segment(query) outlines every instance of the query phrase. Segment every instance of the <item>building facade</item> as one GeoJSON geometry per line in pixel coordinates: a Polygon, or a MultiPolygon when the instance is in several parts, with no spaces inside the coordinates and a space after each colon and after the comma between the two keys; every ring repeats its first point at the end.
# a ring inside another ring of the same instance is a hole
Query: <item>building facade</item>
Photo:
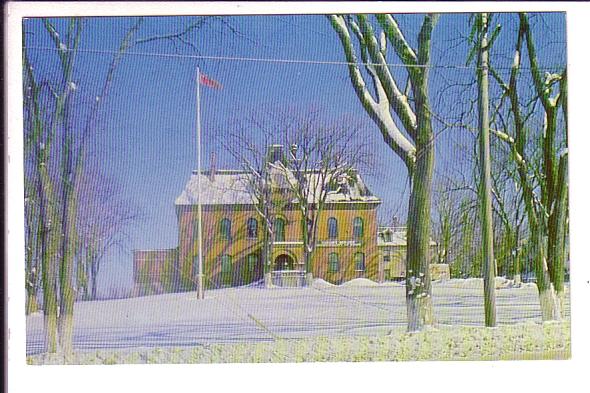
{"type": "MultiPolygon", "coordinates": [[[[198,204],[200,199],[202,214],[202,238],[204,285],[209,288],[245,285],[262,280],[264,273],[264,248],[266,240],[271,242],[269,261],[275,283],[280,285],[281,278],[301,276],[305,271],[305,260],[302,213],[288,192],[284,194],[286,202],[273,218],[273,239],[266,239],[263,218],[256,209],[255,200],[249,186],[251,173],[238,170],[211,170],[200,173],[194,172],[175,203],[178,225],[178,248],[165,250],[135,250],[134,255],[135,294],[142,294],[195,289],[198,270],[198,204]]],[[[376,210],[382,201],[369,191],[358,172],[354,172],[327,192],[322,209],[318,217],[315,247],[311,257],[311,268],[313,276],[334,283],[339,283],[358,277],[365,277],[376,281],[384,279],[377,243],[377,219],[376,210]]],[[[271,176],[278,185],[285,180],[271,171],[271,176]]],[[[317,175],[311,172],[304,175],[309,179],[317,175]]]]}
{"type": "MultiPolygon", "coordinates": [[[[379,227],[377,237],[377,242],[385,280],[399,280],[405,278],[406,274],[407,244],[407,232],[406,227],[391,227],[379,227]]],[[[430,244],[430,255],[431,277],[434,279],[447,278],[445,274],[440,272],[441,270],[448,270],[448,265],[441,267],[436,263],[436,249],[439,245],[431,239],[430,244]]]]}
{"type": "MultiPolygon", "coordinates": [[[[273,216],[273,239],[267,239],[263,218],[255,206],[256,201],[249,187],[251,173],[238,170],[211,170],[200,173],[194,172],[175,203],[178,225],[178,247],[165,250],[134,250],[134,264],[135,294],[139,295],[195,289],[198,275],[198,203],[200,198],[202,213],[202,239],[204,284],[206,288],[215,288],[246,285],[262,280],[264,275],[264,251],[267,240],[271,243],[269,260],[273,283],[277,285],[300,285],[306,272],[302,214],[289,193],[285,193],[286,203],[273,216]]],[[[318,217],[316,243],[311,259],[312,276],[337,284],[356,278],[366,278],[376,281],[405,277],[405,233],[394,232],[389,228],[378,228],[377,213],[381,200],[373,195],[357,172],[351,175],[327,192],[324,206],[318,217]]],[[[280,184],[283,179],[271,173],[275,183],[280,184]]],[[[315,173],[306,173],[310,179],[315,173]]]]}

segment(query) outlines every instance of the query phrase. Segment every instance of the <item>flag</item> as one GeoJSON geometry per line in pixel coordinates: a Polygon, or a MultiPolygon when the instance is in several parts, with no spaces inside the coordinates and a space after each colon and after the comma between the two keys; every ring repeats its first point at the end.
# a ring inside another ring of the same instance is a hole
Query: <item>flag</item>
{"type": "Polygon", "coordinates": [[[200,73],[199,76],[199,83],[202,85],[212,88],[217,89],[221,89],[222,85],[217,81],[209,77],[202,73],[200,73]]]}

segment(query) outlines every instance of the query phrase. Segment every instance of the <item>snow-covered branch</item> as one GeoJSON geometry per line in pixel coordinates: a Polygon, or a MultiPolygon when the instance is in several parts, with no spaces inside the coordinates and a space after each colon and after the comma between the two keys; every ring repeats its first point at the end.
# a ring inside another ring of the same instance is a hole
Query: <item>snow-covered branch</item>
{"type": "Polygon", "coordinates": [[[372,28],[365,15],[359,15],[358,18],[362,35],[363,36],[358,38],[363,40],[367,47],[376,72],[386,93],[392,108],[399,117],[402,122],[405,129],[412,138],[415,139],[417,125],[415,114],[409,104],[407,96],[401,92],[388,67],[385,55],[385,45],[379,44],[372,28]]]}
{"type": "Polygon", "coordinates": [[[399,155],[408,167],[412,168],[415,158],[415,147],[403,134],[395,123],[390,112],[390,103],[388,99],[384,88],[379,78],[374,78],[376,91],[378,95],[379,101],[375,101],[368,90],[366,84],[358,66],[358,62],[354,47],[346,21],[343,16],[335,15],[330,15],[328,18],[339,37],[348,63],[349,74],[354,90],[363,106],[369,115],[378,126],[386,143],[399,155]]]}

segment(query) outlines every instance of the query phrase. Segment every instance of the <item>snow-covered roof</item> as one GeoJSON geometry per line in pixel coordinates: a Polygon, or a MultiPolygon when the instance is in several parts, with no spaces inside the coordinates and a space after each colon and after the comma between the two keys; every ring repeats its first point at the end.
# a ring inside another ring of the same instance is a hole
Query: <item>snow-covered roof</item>
{"type": "MultiPolygon", "coordinates": [[[[377,246],[407,246],[407,227],[378,227],[377,246]]],[[[430,246],[435,246],[438,244],[434,241],[430,239],[430,246]]]]}
{"type": "MultiPolygon", "coordinates": [[[[247,188],[248,182],[250,175],[242,171],[228,170],[218,170],[212,178],[209,171],[202,172],[200,176],[201,182],[201,202],[203,205],[226,204],[252,204],[254,201],[247,188]]],[[[198,203],[198,182],[199,177],[198,173],[194,171],[182,192],[175,202],[176,205],[194,205],[198,203]]]]}
{"type": "MultiPolygon", "coordinates": [[[[200,176],[201,180],[201,204],[206,205],[215,205],[252,204],[256,202],[255,198],[249,191],[249,180],[253,174],[239,170],[216,170],[213,177],[210,171],[203,171],[200,176]]],[[[327,203],[351,202],[380,203],[380,199],[372,194],[358,174],[352,179],[342,179],[334,191],[329,191],[326,199],[327,203]]],[[[196,205],[198,198],[198,184],[199,174],[194,170],[181,195],[175,201],[175,205],[196,205]]],[[[271,169],[271,175],[276,184],[280,187],[285,187],[289,181],[295,181],[293,175],[281,180],[280,171],[271,169]]],[[[319,191],[321,184],[317,179],[318,173],[311,172],[307,174],[310,184],[315,184],[319,191]]],[[[317,197],[320,192],[315,192],[317,197]]]]}

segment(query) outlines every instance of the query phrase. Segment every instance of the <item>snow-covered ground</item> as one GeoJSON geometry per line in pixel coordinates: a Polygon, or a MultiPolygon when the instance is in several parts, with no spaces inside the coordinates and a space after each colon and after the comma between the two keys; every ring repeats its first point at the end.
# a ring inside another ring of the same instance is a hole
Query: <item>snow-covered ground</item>
{"type": "MultiPolygon", "coordinates": [[[[254,286],[206,291],[206,300],[197,300],[194,292],[104,301],[82,302],[76,304],[75,317],[74,348],[78,350],[197,346],[203,344],[238,342],[267,341],[277,338],[301,338],[313,336],[340,336],[383,335],[406,324],[405,287],[398,283],[378,284],[368,280],[358,279],[339,286],[317,280],[312,288],[280,288],[268,289],[254,286]]],[[[433,299],[438,324],[452,325],[483,326],[484,317],[482,279],[467,279],[433,283],[433,299]]],[[[529,283],[515,289],[500,279],[496,293],[498,323],[511,324],[530,321],[541,322],[536,286],[529,283]]],[[[27,355],[43,352],[43,314],[37,313],[27,317],[27,355]]],[[[566,303],[566,315],[569,315],[569,294],[566,303]]]]}

